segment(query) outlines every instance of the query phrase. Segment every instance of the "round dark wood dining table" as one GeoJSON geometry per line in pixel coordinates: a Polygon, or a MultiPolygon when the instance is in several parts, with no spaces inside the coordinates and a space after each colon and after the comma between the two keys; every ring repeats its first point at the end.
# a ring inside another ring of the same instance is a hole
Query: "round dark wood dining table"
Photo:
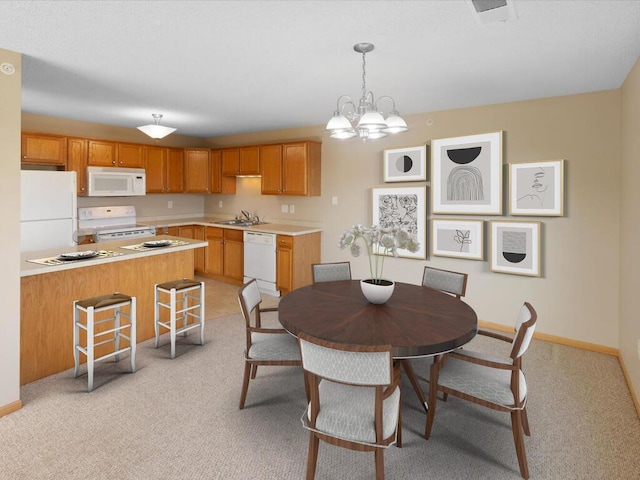
{"type": "Polygon", "coordinates": [[[427,403],[408,358],[444,354],[467,343],[477,334],[477,314],[467,303],[452,296],[428,287],[396,282],[394,293],[385,304],[372,304],[362,295],[359,279],[316,283],[295,290],[281,299],[278,309],[280,322],[287,331],[296,336],[301,332],[332,342],[363,345],[392,345],[394,360],[399,361],[406,372],[423,406],[427,409],[427,403]]]}

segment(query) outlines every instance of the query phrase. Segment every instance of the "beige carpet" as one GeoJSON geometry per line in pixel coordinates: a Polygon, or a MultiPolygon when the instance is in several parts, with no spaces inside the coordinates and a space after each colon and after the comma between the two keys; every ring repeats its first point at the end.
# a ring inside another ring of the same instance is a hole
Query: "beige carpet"
{"type": "MultiPolygon", "coordinates": [[[[21,391],[24,408],[0,419],[0,479],[304,479],[308,437],[299,420],[305,404],[301,370],[291,367],[261,367],[250,385],[245,410],[237,410],[243,366],[244,327],[239,313],[207,320],[205,346],[196,345],[196,333],[178,342],[176,359],[169,360],[168,344],[156,350],[150,340],[139,345],[136,374],[127,373],[127,362],[99,364],[95,378],[96,390],[86,393],[86,375],[73,380],[72,369],[24,386],[21,391]]],[[[640,479],[640,423],[616,358],[534,340],[525,360],[530,391],[528,411],[533,436],[525,439],[532,479],[640,479]]],[[[508,415],[475,406],[454,398],[439,403],[431,440],[423,439],[425,416],[409,383],[403,386],[403,448],[390,447],[385,453],[387,479],[520,479],[508,415]]],[[[374,477],[373,454],[353,452],[321,443],[317,479],[369,479],[374,477]]],[[[416,360],[413,364],[422,377],[424,389],[428,360],[416,360]]],[[[485,339],[473,341],[477,349],[489,349],[485,339]]]]}

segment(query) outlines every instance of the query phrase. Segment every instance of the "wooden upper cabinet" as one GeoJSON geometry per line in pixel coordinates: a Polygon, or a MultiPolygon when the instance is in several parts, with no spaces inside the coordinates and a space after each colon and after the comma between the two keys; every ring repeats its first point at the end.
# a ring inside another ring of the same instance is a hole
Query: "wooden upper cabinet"
{"type": "Polygon", "coordinates": [[[241,147],[239,150],[239,169],[240,167],[239,174],[242,175],[260,175],[260,162],[259,149],[258,145],[253,147],[241,147]]]}
{"type": "Polygon", "coordinates": [[[88,140],[81,138],[69,138],[67,141],[67,169],[71,171],[75,171],[77,175],[77,193],[79,196],[83,196],[87,194],[87,185],[86,172],[88,152],[88,140]]]}
{"type": "Polygon", "coordinates": [[[101,166],[112,167],[116,166],[116,143],[107,141],[89,140],[88,143],[88,166],[101,166]]]}
{"type": "Polygon", "coordinates": [[[222,175],[229,176],[234,176],[238,174],[240,170],[240,153],[239,148],[229,148],[221,150],[222,171],[222,175]]]}
{"type": "Polygon", "coordinates": [[[210,176],[209,170],[210,156],[210,149],[185,149],[184,152],[185,157],[184,160],[185,173],[184,186],[184,192],[191,193],[210,193],[210,188],[209,184],[210,176]]]}
{"type": "Polygon", "coordinates": [[[303,196],[319,196],[321,192],[321,143],[309,141],[276,145],[270,145],[262,146],[260,150],[260,159],[262,179],[262,194],[298,195],[303,196]]]}
{"type": "Polygon", "coordinates": [[[162,147],[150,146],[144,145],[144,155],[146,174],[146,189],[147,193],[181,193],[183,190],[183,150],[179,149],[162,147]]]}
{"type": "Polygon", "coordinates": [[[184,190],[184,150],[177,148],[169,148],[167,152],[166,189],[166,193],[182,193],[184,190]]]}
{"type": "Polygon", "coordinates": [[[67,166],[67,138],[62,136],[51,135],[32,133],[23,133],[21,141],[22,159],[22,163],[47,165],[67,166]]]}
{"type": "Polygon", "coordinates": [[[144,151],[146,175],[146,193],[163,193],[166,191],[167,175],[167,169],[166,165],[167,161],[167,149],[162,147],[145,146],[144,151]]]}
{"type": "Polygon", "coordinates": [[[140,144],[131,144],[117,143],[117,166],[125,168],[144,168],[144,156],[143,154],[144,146],[140,144]]]}
{"type": "Polygon", "coordinates": [[[222,171],[222,150],[211,150],[210,155],[210,193],[235,194],[236,192],[236,181],[234,177],[227,176],[223,176],[222,171]]]}
{"type": "Polygon", "coordinates": [[[277,195],[282,194],[282,145],[277,144],[275,145],[268,145],[260,146],[261,189],[261,194],[266,194],[277,195]]]}

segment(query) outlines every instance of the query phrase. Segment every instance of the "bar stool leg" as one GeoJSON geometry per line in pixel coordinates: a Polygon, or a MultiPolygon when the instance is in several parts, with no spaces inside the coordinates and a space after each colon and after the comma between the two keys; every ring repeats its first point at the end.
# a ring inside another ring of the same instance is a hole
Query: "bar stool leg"
{"type": "MultiPolygon", "coordinates": [[[[120,325],[120,306],[114,310],[114,325],[115,329],[114,336],[114,343],[115,351],[119,351],[120,347],[120,333],[119,329],[120,325]]],[[[119,362],[120,357],[118,353],[115,357],[115,362],[119,362]]]]}
{"type": "Polygon", "coordinates": [[[171,354],[171,359],[175,358],[176,329],[176,291],[174,287],[170,291],[170,332],[171,354]]]}
{"type": "Polygon", "coordinates": [[[130,355],[130,362],[131,372],[135,373],[136,369],[135,364],[136,346],[137,342],[136,337],[136,310],[137,312],[136,303],[136,298],[135,296],[131,298],[130,311],[130,348],[131,346],[130,355]]]}
{"type": "Polygon", "coordinates": [[[199,315],[200,325],[200,344],[204,346],[204,331],[205,309],[205,299],[204,282],[201,282],[200,289],[200,311],[199,315]]]}
{"type": "Polygon", "coordinates": [[[154,290],[154,303],[155,307],[154,312],[154,319],[155,341],[155,348],[157,349],[159,345],[159,328],[160,314],[160,310],[159,312],[160,307],[158,302],[159,298],[159,292],[157,284],[154,290]]]}
{"type": "MultiPolygon", "coordinates": [[[[188,308],[188,301],[189,297],[188,293],[182,293],[182,310],[183,308],[182,317],[183,329],[187,326],[188,316],[186,309],[188,308]]],[[[187,336],[187,330],[183,331],[183,337],[187,336]]]]}
{"type": "Polygon", "coordinates": [[[78,349],[79,343],[79,328],[78,324],[79,318],[79,311],[77,307],[77,301],[73,301],[73,337],[74,351],[73,349],[74,357],[74,378],[77,378],[79,371],[79,357],[80,353],[78,349]]]}
{"type": "Polygon", "coordinates": [[[88,384],[88,390],[90,393],[93,389],[94,361],[94,307],[87,307],[87,348],[87,362],[88,384]]]}

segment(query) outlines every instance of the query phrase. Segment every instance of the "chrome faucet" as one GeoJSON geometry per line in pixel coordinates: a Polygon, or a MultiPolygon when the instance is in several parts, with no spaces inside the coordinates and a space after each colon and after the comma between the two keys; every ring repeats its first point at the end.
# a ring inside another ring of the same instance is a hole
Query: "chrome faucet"
{"type": "Polygon", "coordinates": [[[244,216],[247,221],[251,222],[252,220],[252,215],[248,212],[244,210],[241,210],[242,215],[244,216]]]}

